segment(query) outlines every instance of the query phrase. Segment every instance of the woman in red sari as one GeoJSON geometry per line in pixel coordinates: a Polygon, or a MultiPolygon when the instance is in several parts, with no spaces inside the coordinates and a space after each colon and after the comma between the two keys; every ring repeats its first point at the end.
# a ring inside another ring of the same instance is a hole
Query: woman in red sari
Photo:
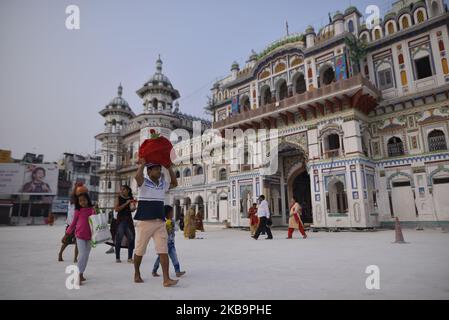
{"type": "Polygon", "coordinates": [[[248,210],[248,217],[250,220],[250,228],[251,236],[254,236],[258,226],[259,222],[259,220],[257,214],[257,203],[254,203],[252,207],[248,210]]]}
{"type": "Polygon", "coordinates": [[[289,224],[288,237],[287,239],[292,239],[293,234],[295,229],[298,229],[302,235],[305,240],[307,238],[301,218],[300,219],[302,209],[297,200],[295,196],[293,196],[291,205],[290,210],[289,224]]]}

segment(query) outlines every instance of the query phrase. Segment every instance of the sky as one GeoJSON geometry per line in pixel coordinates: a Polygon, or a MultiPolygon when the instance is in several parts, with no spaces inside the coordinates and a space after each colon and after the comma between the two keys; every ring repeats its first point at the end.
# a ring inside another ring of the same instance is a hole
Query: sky
{"type": "Polygon", "coordinates": [[[181,94],[180,103],[181,112],[205,118],[204,108],[213,83],[228,74],[234,60],[244,65],[252,49],[259,53],[273,41],[286,35],[286,20],[291,33],[304,31],[309,24],[317,30],[328,22],[328,14],[342,11],[354,4],[363,14],[368,5],[377,4],[383,13],[390,8],[393,0],[321,0],[317,1],[293,0],[125,0],[0,0],[0,149],[11,150],[13,158],[21,158],[27,152],[45,155],[44,161],[58,161],[64,152],[91,154],[101,146],[93,137],[104,130],[104,119],[98,114],[117,94],[118,84],[123,84],[123,96],[137,115],[143,112],[142,101],[135,92],[155,73],[155,61],[160,53],[163,63],[163,72],[181,94]],[[66,29],[66,8],[70,5],[78,5],[80,12],[80,30],[66,29]]]}

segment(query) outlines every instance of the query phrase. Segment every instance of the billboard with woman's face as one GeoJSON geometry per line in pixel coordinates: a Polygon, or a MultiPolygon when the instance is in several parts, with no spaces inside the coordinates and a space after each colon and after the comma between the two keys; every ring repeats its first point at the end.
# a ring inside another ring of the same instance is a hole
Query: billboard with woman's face
{"type": "Polygon", "coordinates": [[[10,163],[8,164],[0,164],[0,194],[7,195],[18,194],[41,195],[57,195],[58,172],[58,168],[56,164],[30,164],[10,163]]]}

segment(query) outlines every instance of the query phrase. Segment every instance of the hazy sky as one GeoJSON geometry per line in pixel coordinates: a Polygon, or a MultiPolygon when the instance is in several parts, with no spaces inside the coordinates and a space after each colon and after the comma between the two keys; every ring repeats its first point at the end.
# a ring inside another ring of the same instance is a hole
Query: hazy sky
{"type": "Polygon", "coordinates": [[[345,0],[341,1],[329,0],[245,0],[125,0],[38,0],[32,1],[0,0],[0,149],[11,149],[15,158],[21,158],[25,152],[45,154],[45,161],[56,161],[64,152],[93,153],[95,146],[94,136],[103,130],[104,120],[98,113],[116,94],[120,81],[124,88],[123,96],[137,115],[143,111],[142,102],[135,92],[151,77],[155,70],[155,61],[159,52],[164,63],[163,70],[181,95],[180,111],[205,118],[204,109],[213,81],[227,74],[234,59],[244,65],[252,49],[259,52],[270,43],[285,35],[285,21],[288,20],[290,32],[303,32],[309,23],[317,29],[328,22],[328,12],[343,11],[352,3],[363,13],[368,4],[376,4],[385,12],[393,1],[345,0]],[[81,30],[66,30],[66,7],[71,4],[80,6],[81,30]]]}

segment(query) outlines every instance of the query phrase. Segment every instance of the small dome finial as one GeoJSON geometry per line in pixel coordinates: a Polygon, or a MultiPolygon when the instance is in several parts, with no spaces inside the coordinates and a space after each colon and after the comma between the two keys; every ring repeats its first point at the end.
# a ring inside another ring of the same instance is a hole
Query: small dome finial
{"type": "Polygon", "coordinates": [[[121,83],[120,82],[118,89],[118,96],[121,97],[123,92],[123,88],[121,83]]]}
{"type": "Polygon", "coordinates": [[[163,63],[161,59],[160,54],[158,56],[158,61],[157,59],[156,66],[157,72],[161,73],[162,71],[162,65],[163,63]]]}

